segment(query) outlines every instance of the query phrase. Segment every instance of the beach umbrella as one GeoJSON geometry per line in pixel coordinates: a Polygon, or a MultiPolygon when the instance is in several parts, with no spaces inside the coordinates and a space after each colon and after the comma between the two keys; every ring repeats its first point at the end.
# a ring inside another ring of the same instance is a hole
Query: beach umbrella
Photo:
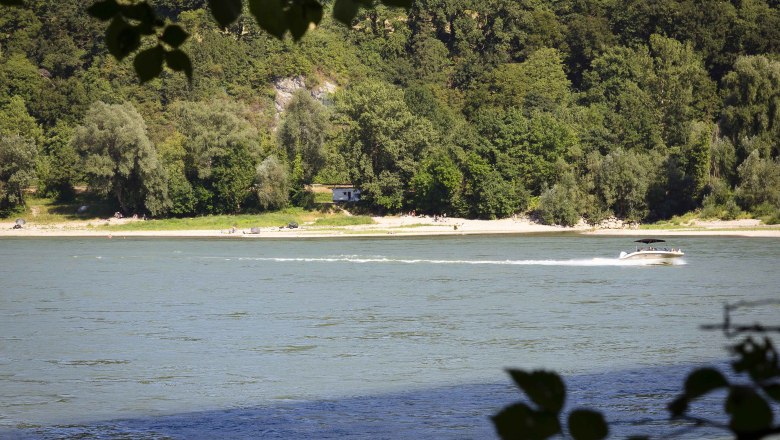
{"type": "Polygon", "coordinates": [[[15,224],[21,226],[23,226],[26,222],[25,220],[21,218],[18,218],[15,220],[15,224]]]}

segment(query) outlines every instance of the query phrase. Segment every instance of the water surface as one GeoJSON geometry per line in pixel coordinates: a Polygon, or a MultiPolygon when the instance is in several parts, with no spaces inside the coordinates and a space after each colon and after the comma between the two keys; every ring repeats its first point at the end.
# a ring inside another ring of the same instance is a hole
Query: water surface
{"type": "MultiPolygon", "coordinates": [[[[778,297],[780,240],[717,237],[675,238],[671,244],[688,252],[680,265],[655,266],[617,261],[616,254],[632,246],[631,239],[558,235],[525,236],[307,240],[81,239],[0,239],[0,434],[40,438],[90,434],[101,437],[162,435],[177,438],[210,437],[226,432],[235,438],[432,438],[473,438],[493,435],[487,417],[518,396],[502,371],[507,367],[555,369],[566,376],[575,399],[604,409],[624,425],[624,433],[666,417],[663,406],[679,388],[684,372],[662,368],[722,361],[726,341],[720,334],[697,330],[700,324],[720,322],[724,302],[778,297]]],[[[748,319],[772,322],[779,310],[770,308],[750,314],[748,319]]]]}

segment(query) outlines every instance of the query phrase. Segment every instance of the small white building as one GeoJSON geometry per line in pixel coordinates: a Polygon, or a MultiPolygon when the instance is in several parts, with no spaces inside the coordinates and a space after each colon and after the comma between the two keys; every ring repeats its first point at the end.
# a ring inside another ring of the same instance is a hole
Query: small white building
{"type": "Polygon", "coordinates": [[[360,199],[360,190],[353,187],[337,187],[332,189],[333,193],[332,200],[337,203],[344,202],[358,202],[360,199]]]}

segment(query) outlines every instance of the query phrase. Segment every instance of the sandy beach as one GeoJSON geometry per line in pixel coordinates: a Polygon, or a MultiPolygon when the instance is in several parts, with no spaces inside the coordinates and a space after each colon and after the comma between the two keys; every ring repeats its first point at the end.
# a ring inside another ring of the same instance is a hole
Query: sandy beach
{"type": "Polygon", "coordinates": [[[99,219],[47,224],[26,223],[21,229],[13,229],[13,221],[0,221],[0,237],[199,237],[244,239],[273,238],[310,238],[463,235],[559,233],[567,232],[595,235],[638,236],[713,235],[755,237],[780,237],[780,229],[776,226],[764,226],[757,220],[707,221],[696,220],[687,225],[679,226],[672,229],[596,228],[583,223],[574,227],[550,226],[537,223],[525,218],[514,218],[495,220],[474,220],[458,218],[435,218],[424,216],[387,216],[373,218],[375,223],[369,225],[326,227],[303,224],[295,229],[273,227],[261,228],[257,234],[248,229],[216,230],[162,230],[112,231],[96,226],[105,224],[116,225],[144,221],[131,219],[99,219]]]}

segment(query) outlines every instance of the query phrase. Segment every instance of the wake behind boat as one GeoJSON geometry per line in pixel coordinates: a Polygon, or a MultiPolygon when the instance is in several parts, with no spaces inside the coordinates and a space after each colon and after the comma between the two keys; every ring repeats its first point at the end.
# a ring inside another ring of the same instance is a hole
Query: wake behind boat
{"type": "Polygon", "coordinates": [[[635,240],[635,242],[644,244],[647,246],[637,246],[635,251],[629,252],[624,251],[620,253],[619,258],[621,260],[625,260],[629,259],[634,260],[652,259],[659,260],[670,260],[684,256],[683,250],[679,249],[664,247],[658,247],[653,245],[656,243],[664,243],[666,240],[647,238],[645,239],[635,240]]]}

